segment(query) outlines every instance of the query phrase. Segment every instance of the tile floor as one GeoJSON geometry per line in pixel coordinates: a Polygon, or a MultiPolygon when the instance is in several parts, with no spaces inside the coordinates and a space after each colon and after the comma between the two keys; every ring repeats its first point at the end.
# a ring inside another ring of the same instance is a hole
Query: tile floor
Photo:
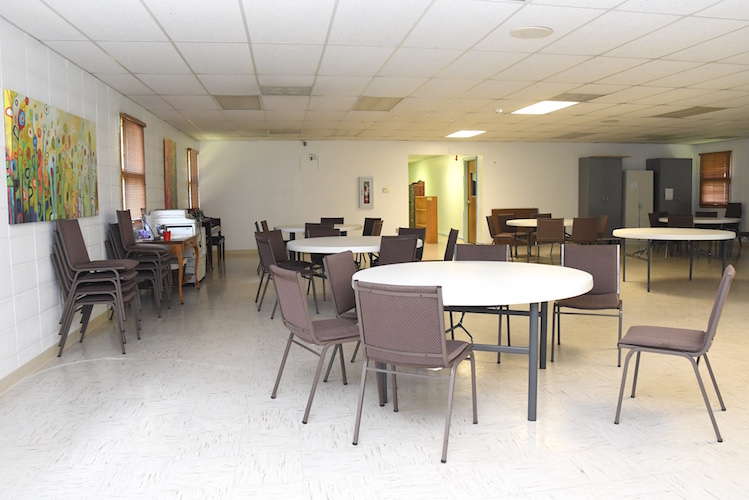
{"type": "MultiPolygon", "coordinates": [[[[334,368],[329,382],[320,384],[308,425],[300,423],[317,358],[299,348],[293,349],[276,400],[269,399],[287,335],[280,317],[271,321],[272,293],[258,313],[253,302],[258,281],[255,256],[230,252],[225,270],[212,270],[197,291],[186,286],[184,306],[175,303],[158,318],[144,294],[144,328],[140,342],[130,331],[127,355],[120,355],[113,327],[103,327],[0,396],[0,482],[3,498],[646,498],[744,498],[749,481],[749,379],[746,363],[749,346],[746,333],[749,278],[742,270],[749,255],[733,259],[738,272],[710,355],[728,411],[719,411],[714,393],[707,389],[725,442],[717,443],[688,361],[660,356],[643,356],[637,399],[625,398],[620,425],[612,424],[622,369],[616,367],[615,318],[565,317],[562,343],[555,362],[539,373],[539,409],[537,422],[526,421],[527,357],[504,355],[499,365],[491,353],[478,354],[479,424],[471,424],[468,365],[461,371],[456,392],[447,465],[439,462],[447,385],[438,380],[400,379],[400,412],[377,406],[374,383],[368,384],[359,446],[351,445],[362,362],[347,363],[349,385],[340,385],[340,368],[334,368]]],[[[687,260],[658,256],[653,263],[653,292],[645,293],[645,261],[628,259],[627,282],[622,284],[624,327],[645,322],[703,328],[706,323],[719,279],[720,263],[703,257],[696,262],[694,281],[687,281],[687,260]]],[[[474,315],[466,320],[479,341],[493,342],[497,318],[474,315]]],[[[512,318],[513,343],[523,343],[528,321],[512,318]]],[[[429,245],[425,258],[440,258],[444,247],[429,245]]],[[[330,300],[322,306],[320,317],[333,316],[330,300]]]]}

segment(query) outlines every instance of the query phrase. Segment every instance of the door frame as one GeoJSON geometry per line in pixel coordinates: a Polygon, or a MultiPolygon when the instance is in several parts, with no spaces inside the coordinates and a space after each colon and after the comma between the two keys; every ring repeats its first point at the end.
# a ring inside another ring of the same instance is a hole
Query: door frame
{"type": "Polygon", "coordinates": [[[479,185],[479,167],[478,154],[471,156],[467,156],[463,158],[463,176],[464,180],[463,193],[463,198],[464,214],[463,221],[464,225],[463,238],[465,243],[475,243],[478,241],[479,185]],[[469,173],[469,164],[471,161],[475,162],[475,178],[474,193],[475,201],[474,206],[473,237],[473,241],[470,241],[471,232],[469,210],[470,205],[469,201],[471,180],[469,173]]]}

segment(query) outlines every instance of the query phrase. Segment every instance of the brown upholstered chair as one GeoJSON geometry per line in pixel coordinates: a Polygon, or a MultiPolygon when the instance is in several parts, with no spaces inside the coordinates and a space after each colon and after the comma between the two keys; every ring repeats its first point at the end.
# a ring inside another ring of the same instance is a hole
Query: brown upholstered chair
{"type": "MultiPolygon", "coordinates": [[[[578,315],[618,317],[618,339],[622,339],[622,322],[623,306],[619,295],[620,287],[620,249],[619,245],[571,245],[563,247],[562,260],[563,266],[582,270],[589,273],[593,276],[594,284],[592,289],[585,294],[579,296],[561,300],[554,303],[552,314],[551,362],[554,362],[554,339],[556,334],[557,344],[561,344],[561,315],[578,315]],[[606,314],[604,310],[617,310],[614,314],[606,314]],[[564,311],[569,308],[573,311],[564,311]]],[[[618,349],[618,366],[621,366],[621,349],[618,349]]]]}
{"type": "Polygon", "coordinates": [[[473,405],[473,424],[477,422],[475,362],[471,343],[445,339],[444,311],[441,288],[435,286],[427,287],[384,285],[356,281],[355,285],[356,305],[359,319],[358,325],[365,355],[362,372],[353,443],[358,444],[367,372],[391,374],[394,412],[398,410],[397,376],[414,376],[434,379],[433,373],[425,374],[415,370],[450,369],[447,409],[446,413],[441,462],[446,462],[455,378],[458,366],[464,360],[469,360],[471,364],[472,397],[473,405]]]}
{"type": "MultiPolygon", "coordinates": [[[[357,269],[352,251],[346,251],[338,253],[326,255],[323,259],[325,271],[329,279],[336,317],[355,322],[357,321],[357,313],[355,309],[356,303],[352,283],[352,278],[357,269]]],[[[359,348],[358,341],[352,355],[351,362],[354,362],[359,348]]],[[[331,363],[328,368],[328,373],[332,364],[332,358],[331,363]]]]}
{"type": "Polygon", "coordinates": [[[344,217],[321,217],[320,219],[320,223],[325,224],[344,224],[344,217]]]}
{"type": "MultiPolygon", "coordinates": [[[[331,237],[336,237],[341,236],[341,231],[333,227],[333,225],[328,223],[321,223],[321,225],[307,225],[305,232],[305,238],[331,237]]],[[[326,301],[326,288],[325,284],[327,278],[323,264],[323,258],[325,254],[314,253],[309,255],[310,260],[315,276],[322,280],[323,301],[326,301]]]]}
{"type": "Polygon", "coordinates": [[[595,218],[575,218],[574,217],[570,242],[578,244],[593,244],[597,243],[598,237],[597,238],[598,230],[598,220],[595,218]]]}
{"type": "Polygon", "coordinates": [[[362,234],[364,236],[369,236],[374,235],[374,227],[376,222],[383,220],[380,218],[365,218],[364,220],[362,234]]]}
{"type": "Polygon", "coordinates": [[[410,235],[414,235],[422,241],[422,246],[416,248],[415,261],[421,261],[423,257],[424,246],[426,243],[426,227],[414,228],[398,227],[398,236],[410,235]]]}
{"type": "Polygon", "coordinates": [[[382,236],[379,255],[375,265],[385,265],[398,263],[415,262],[417,243],[417,237],[414,235],[404,235],[402,236],[382,236]]]}
{"type": "Polygon", "coordinates": [[[560,218],[539,218],[537,221],[537,229],[535,237],[535,241],[537,249],[537,255],[540,259],[540,245],[549,244],[550,246],[550,257],[552,254],[553,248],[556,243],[563,247],[565,242],[564,219],[560,218]]]}
{"type": "MultiPolygon", "coordinates": [[[[284,324],[290,332],[285,350],[271,396],[275,400],[290,348],[292,344],[296,344],[317,355],[319,360],[302,422],[306,424],[328,349],[334,345],[334,353],[343,343],[357,341],[359,337],[359,331],[357,325],[351,321],[340,318],[312,320],[310,314],[301,274],[297,272],[283,269],[271,263],[269,270],[275,286],[284,324]],[[304,344],[322,347],[321,353],[316,351],[304,344]]],[[[347,384],[345,365],[342,354],[340,360],[343,382],[347,384]]]]}
{"type": "Polygon", "coordinates": [[[620,349],[629,349],[625,359],[615,419],[614,423],[619,424],[621,409],[629,362],[632,355],[637,353],[631,396],[634,399],[639,369],[640,357],[642,352],[680,356],[689,360],[692,366],[718,441],[722,440],[699,370],[698,360],[703,358],[717,395],[722,411],[726,409],[715,378],[707,353],[713,342],[726,298],[736,271],[732,265],[728,265],[724,271],[707,325],[706,330],[695,330],[676,327],[646,326],[632,326],[619,342],[620,349]]]}
{"type": "MultiPolygon", "coordinates": [[[[693,215],[689,214],[669,214],[667,226],[675,228],[694,228],[694,219],[693,215]]],[[[681,251],[681,241],[677,242],[669,242],[671,243],[675,243],[680,253],[681,251]]],[[[691,243],[686,241],[687,252],[691,251],[691,243]]],[[[669,243],[669,248],[671,252],[674,251],[672,247],[669,243]]]]}
{"type": "Polygon", "coordinates": [[[443,260],[448,261],[452,261],[454,257],[459,231],[458,229],[451,229],[449,233],[443,260]]]}
{"type": "Polygon", "coordinates": [[[609,214],[602,214],[599,218],[597,233],[597,240],[600,242],[606,239],[606,235],[608,226],[609,214]]]}

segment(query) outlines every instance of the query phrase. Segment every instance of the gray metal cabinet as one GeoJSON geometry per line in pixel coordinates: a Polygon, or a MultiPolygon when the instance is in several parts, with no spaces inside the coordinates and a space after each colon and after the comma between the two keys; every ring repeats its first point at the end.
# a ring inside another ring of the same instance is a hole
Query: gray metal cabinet
{"type": "Polygon", "coordinates": [[[579,194],[578,217],[599,217],[605,213],[609,216],[606,235],[610,238],[612,230],[622,226],[622,157],[587,157],[579,159],[579,194]]]}
{"type": "Polygon", "coordinates": [[[644,170],[625,170],[623,174],[623,222],[625,227],[649,227],[649,213],[653,211],[653,197],[654,187],[653,180],[654,176],[652,171],[644,170]]]}
{"type": "Polygon", "coordinates": [[[654,171],[654,211],[666,211],[670,214],[692,214],[692,158],[659,158],[646,160],[646,169],[654,171]]]}

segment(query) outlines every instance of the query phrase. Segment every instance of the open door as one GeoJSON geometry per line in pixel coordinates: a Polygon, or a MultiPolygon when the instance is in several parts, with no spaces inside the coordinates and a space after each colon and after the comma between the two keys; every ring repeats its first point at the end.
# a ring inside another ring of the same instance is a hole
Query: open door
{"type": "Polygon", "coordinates": [[[464,160],[465,176],[466,181],[465,186],[465,199],[467,210],[466,222],[467,226],[464,234],[467,236],[466,241],[469,243],[476,243],[477,224],[477,158],[473,158],[464,160]]]}

